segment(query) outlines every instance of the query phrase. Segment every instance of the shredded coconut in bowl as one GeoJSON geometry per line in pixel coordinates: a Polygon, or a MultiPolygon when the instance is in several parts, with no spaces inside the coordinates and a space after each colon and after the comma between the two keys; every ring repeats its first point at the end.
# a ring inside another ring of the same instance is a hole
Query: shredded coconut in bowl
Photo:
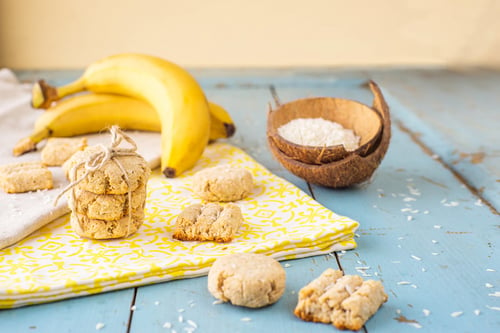
{"type": "Polygon", "coordinates": [[[358,148],[359,146],[360,137],[355,135],[351,129],[346,129],[338,123],[320,118],[297,118],[283,125],[278,128],[278,134],[287,140],[296,144],[307,146],[329,146],[340,145],[342,144],[347,151],[352,151],[358,148]]]}

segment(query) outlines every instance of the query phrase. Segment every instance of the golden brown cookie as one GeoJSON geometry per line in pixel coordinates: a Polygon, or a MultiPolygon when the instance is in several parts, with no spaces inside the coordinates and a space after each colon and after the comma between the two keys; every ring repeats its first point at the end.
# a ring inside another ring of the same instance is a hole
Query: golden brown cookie
{"type": "MultiPolygon", "coordinates": [[[[98,194],[124,194],[135,190],[140,186],[146,184],[151,172],[144,158],[139,155],[133,155],[129,156],[118,156],[107,162],[99,169],[92,172],[82,181],[78,185],[81,189],[98,194]],[[128,178],[128,184],[123,172],[116,161],[120,163],[125,171],[128,178]]],[[[85,166],[81,165],[76,168],[76,177],[73,178],[72,168],[87,160],[92,156],[102,150],[97,146],[89,146],[85,150],[76,152],[72,157],[63,164],[63,168],[69,180],[73,181],[82,177],[85,172],[85,166]]]]}
{"type": "Polygon", "coordinates": [[[299,300],[294,312],[296,316],[304,320],[317,322],[330,323],[330,317],[329,313],[324,311],[323,307],[319,300],[325,290],[334,285],[338,279],[342,278],[342,270],[327,269],[318,277],[302,288],[299,292],[299,300]]]}
{"type": "Polygon", "coordinates": [[[333,322],[334,326],[340,329],[357,330],[361,329],[367,320],[376,313],[381,305],[387,301],[388,297],[384,290],[383,286],[380,281],[370,280],[362,282],[362,285],[347,298],[341,302],[339,307],[335,308],[333,315],[333,322]]]}
{"type": "Polygon", "coordinates": [[[252,175],[248,170],[241,168],[224,165],[214,167],[201,170],[194,175],[193,182],[193,191],[201,198],[208,201],[220,201],[224,202],[241,200],[249,195],[254,187],[254,183],[252,175]]]}
{"type": "Polygon", "coordinates": [[[50,170],[40,162],[23,162],[19,163],[8,164],[0,166],[0,187],[7,193],[19,193],[53,188],[53,177],[50,170]]]}
{"type": "Polygon", "coordinates": [[[350,275],[342,276],[342,272],[338,270],[328,269],[322,273],[322,274],[300,290],[298,303],[294,311],[295,315],[303,320],[317,322],[330,323],[339,329],[359,330],[372,315],[376,313],[380,306],[387,301],[387,295],[384,291],[383,285],[378,281],[370,280],[364,281],[361,277],[354,275],[350,275]]]}
{"type": "Polygon", "coordinates": [[[286,274],[279,262],[272,258],[261,254],[245,253],[233,254],[218,258],[211,267],[208,276],[208,289],[213,296],[225,302],[230,302],[235,305],[253,308],[258,308],[272,304],[279,300],[285,291],[286,279],[286,274]]]}
{"type": "Polygon", "coordinates": [[[243,217],[240,209],[237,205],[230,203],[226,205],[222,206],[216,203],[209,203],[205,205],[195,204],[190,206],[180,213],[176,221],[175,228],[172,235],[174,239],[189,241],[205,241],[228,242],[232,241],[237,231],[243,223],[243,217]]]}
{"type": "MultiPolygon", "coordinates": [[[[74,190],[74,201],[70,191],[68,194],[68,203],[71,210],[84,215],[91,219],[110,220],[117,220],[129,214],[129,199],[128,193],[124,194],[97,194],[80,189],[77,185],[74,190]]],[[[130,208],[133,211],[143,208],[146,197],[146,185],[142,184],[131,193],[132,204],[130,208]]]]}
{"type": "Polygon", "coordinates": [[[70,218],[70,223],[73,229],[79,236],[92,239],[109,239],[126,237],[136,232],[143,223],[144,219],[144,209],[138,209],[133,214],[130,220],[128,215],[116,220],[110,220],[92,219],[82,214],[72,212],[70,218]]]}
{"type": "Polygon", "coordinates": [[[41,154],[42,163],[49,166],[60,166],[74,154],[78,151],[85,149],[87,146],[87,138],[53,138],[49,138],[44,148],[42,149],[41,154]]]}

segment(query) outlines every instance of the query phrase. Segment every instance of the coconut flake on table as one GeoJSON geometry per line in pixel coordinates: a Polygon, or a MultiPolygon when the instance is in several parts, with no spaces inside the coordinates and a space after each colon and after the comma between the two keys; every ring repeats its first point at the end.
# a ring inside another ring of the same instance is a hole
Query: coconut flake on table
{"type": "Polygon", "coordinates": [[[278,132],[280,136],[289,141],[300,145],[309,146],[329,146],[340,145],[342,144],[347,151],[352,151],[358,148],[359,146],[360,137],[355,135],[353,130],[344,128],[341,124],[321,118],[297,118],[279,127],[278,132]]]}

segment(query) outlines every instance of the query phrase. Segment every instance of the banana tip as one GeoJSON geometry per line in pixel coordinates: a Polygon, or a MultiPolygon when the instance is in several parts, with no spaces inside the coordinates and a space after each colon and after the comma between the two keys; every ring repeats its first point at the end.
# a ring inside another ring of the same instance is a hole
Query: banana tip
{"type": "Polygon", "coordinates": [[[176,175],[176,170],[174,168],[168,167],[163,170],[163,174],[168,178],[174,178],[176,175]]]}
{"type": "Polygon", "coordinates": [[[233,136],[236,130],[236,128],[234,124],[228,123],[224,123],[224,127],[226,132],[226,137],[228,138],[233,136]]]}

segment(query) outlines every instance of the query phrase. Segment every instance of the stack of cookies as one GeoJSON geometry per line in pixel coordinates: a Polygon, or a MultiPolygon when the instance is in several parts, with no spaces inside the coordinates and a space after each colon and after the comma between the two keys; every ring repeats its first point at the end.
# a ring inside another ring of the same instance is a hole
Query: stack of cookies
{"type": "Polygon", "coordinates": [[[106,239],[126,237],[136,232],[144,221],[144,212],[146,197],[146,185],[151,171],[146,162],[140,155],[134,154],[116,156],[102,164],[96,169],[90,172],[86,163],[99,153],[100,147],[92,146],[74,154],[70,159],[63,164],[63,168],[69,180],[76,183],[68,192],[68,203],[71,210],[71,225],[73,229],[79,236],[94,239],[106,239]]]}

